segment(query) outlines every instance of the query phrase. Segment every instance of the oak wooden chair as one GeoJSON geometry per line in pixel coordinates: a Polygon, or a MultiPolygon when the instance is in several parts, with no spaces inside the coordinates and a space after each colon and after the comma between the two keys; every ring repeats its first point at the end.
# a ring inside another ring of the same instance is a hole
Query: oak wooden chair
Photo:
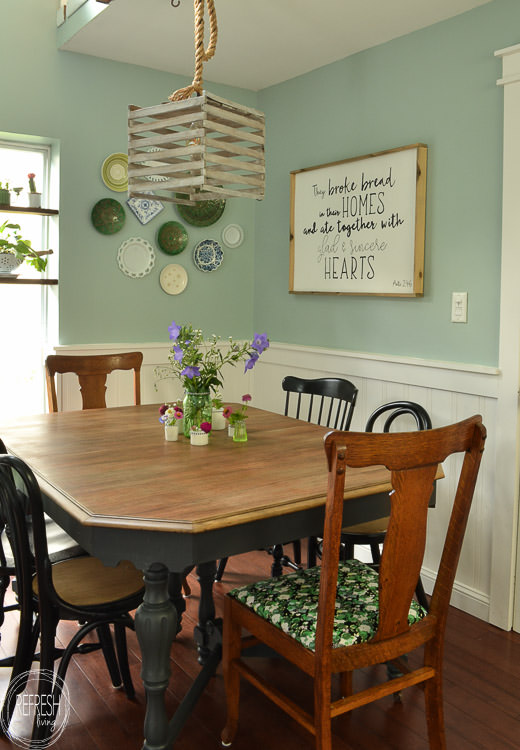
{"type": "Polygon", "coordinates": [[[459,423],[435,430],[384,434],[331,432],[323,440],[328,464],[328,493],[326,503],[322,566],[255,583],[230,592],[225,600],[223,664],[227,702],[227,722],[222,734],[222,745],[230,746],[238,728],[240,677],[244,677],[315,736],[317,750],[331,750],[331,719],[418,683],[424,687],[429,744],[431,750],[445,750],[442,691],[442,662],[444,634],[452,588],[479,468],[486,433],[479,415],[459,423]],[[391,472],[391,514],[379,572],[357,560],[339,561],[345,479],[349,467],[365,467],[384,464],[391,472]],[[425,548],[427,512],[438,466],[454,453],[464,454],[440,563],[428,614],[413,598],[425,548]],[[314,714],[310,715],[256,672],[247,656],[247,645],[264,643],[314,678],[314,714]],[[400,676],[354,693],[352,674],[354,670],[390,661],[397,667],[400,676]],[[422,645],[422,666],[411,669],[402,657],[422,645]],[[332,700],[332,674],[339,674],[339,696],[332,700]],[[242,640],[242,627],[253,636],[242,640]]]}
{"type": "MultiPolygon", "coordinates": [[[[106,567],[96,558],[85,555],[52,564],[49,558],[41,493],[33,473],[23,461],[11,455],[1,455],[0,460],[0,509],[8,530],[8,539],[11,547],[21,611],[20,631],[9,686],[2,710],[1,722],[4,731],[9,727],[16,704],[17,697],[25,688],[26,676],[34,657],[38,634],[40,639],[40,669],[53,672],[55,659],[60,658],[50,700],[42,700],[41,705],[53,707],[56,712],[66,672],[72,655],[101,648],[114,686],[123,685],[129,698],[135,695],[128,664],[125,629],[134,627],[130,614],[141,602],[144,594],[143,575],[130,562],[121,562],[117,567],[106,567]],[[55,643],[57,626],[60,620],[78,621],[79,627],[65,648],[56,650],[55,643]],[[85,636],[95,629],[100,643],[81,644],[85,636]],[[116,650],[115,652],[109,627],[112,623],[114,630],[116,650]],[[21,485],[22,493],[16,490],[21,485]]],[[[31,747],[44,747],[49,737],[45,734],[52,722],[38,722],[35,715],[31,747]]],[[[50,686],[40,684],[39,691],[50,686]]]]}
{"type": "MultiPolygon", "coordinates": [[[[284,411],[284,415],[312,422],[335,429],[346,430],[350,428],[358,391],[355,385],[346,379],[327,377],[312,379],[307,379],[294,376],[286,376],[282,381],[282,390],[286,392],[284,411]]],[[[294,562],[284,552],[283,544],[274,544],[268,551],[273,557],[271,572],[273,577],[281,575],[285,566],[297,570],[301,563],[301,545],[299,540],[292,541],[294,562]]],[[[224,572],[228,557],[220,559],[214,580],[220,581],[224,572]]],[[[309,558],[315,561],[316,538],[309,538],[309,558]]]]}
{"type": "Polygon", "coordinates": [[[45,364],[46,382],[49,408],[50,412],[58,412],[58,404],[55,380],[55,374],[75,373],[78,377],[83,403],[83,409],[106,408],[106,401],[105,397],[107,375],[116,370],[134,370],[134,402],[137,406],[141,403],[140,380],[140,373],[143,357],[142,352],[128,352],[119,354],[97,355],[49,355],[46,359],[45,364]]]}

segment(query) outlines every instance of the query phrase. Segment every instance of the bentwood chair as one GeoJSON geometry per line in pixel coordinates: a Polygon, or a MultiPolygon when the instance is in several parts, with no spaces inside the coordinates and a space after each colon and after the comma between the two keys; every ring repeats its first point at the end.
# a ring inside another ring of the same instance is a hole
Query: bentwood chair
{"type": "Polygon", "coordinates": [[[386,434],[331,432],[323,440],[329,469],[321,566],[254,583],[229,592],[225,600],[223,665],[227,703],[227,722],[222,734],[222,745],[231,746],[238,729],[240,678],[244,677],[315,736],[317,750],[332,750],[331,719],[418,683],[424,687],[429,745],[432,750],[445,750],[442,689],[443,643],[451,593],[477,477],[486,434],[480,416],[440,429],[386,434]],[[392,488],[390,520],[382,555],[379,574],[369,566],[357,560],[339,561],[345,481],[350,469],[384,464],[389,469],[392,488]],[[428,506],[439,464],[453,454],[464,454],[430,607],[428,614],[413,597],[425,549],[428,506]],[[247,645],[264,643],[314,679],[314,714],[309,714],[258,673],[247,656],[247,645]],[[353,693],[353,671],[392,661],[400,676],[353,693]],[[411,669],[403,657],[418,648],[419,667],[411,669]],[[337,673],[339,694],[332,697],[332,678],[337,673]],[[242,640],[242,629],[252,634],[242,640]]]}
{"type": "MultiPolygon", "coordinates": [[[[312,422],[335,429],[349,430],[356,401],[358,390],[351,382],[345,379],[328,377],[312,379],[301,378],[294,376],[286,376],[282,382],[282,390],[286,392],[284,411],[284,415],[312,422]]],[[[274,544],[268,551],[273,557],[271,572],[273,577],[281,575],[283,566],[298,570],[301,562],[301,546],[299,540],[294,540],[293,545],[294,562],[284,553],[283,544],[274,544]]],[[[222,558],[219,562],[215,580],[220,581],[223,575],[228,558],[222,558]]],[[[312,537],[309,541],[310,553],[311,557],[317,541],[312,537]]]]}
{"type": "MultiPolygon", "coordinates": [[[[382,432],[389,433],[395,422],[401,423],[402,428],[406,422],[407,428],[410,420],[402,419],[407,417],[412,419],[418,430],[427,430],[432,428],[432,423],[429,414],[420,404],[409,401],[394,401],[380,406],[372,413],[367,422],[365,430],[372,433],[375,426],[385,416],[382,426],[382,432]]],[[[373,565],[377,567],[380,563],[380,545],[384,543],[389,520],[389,516],[385,516],[372,521],[342,528],[341,541],[345,559],[353,559],[356,545],[369,545],[371,552],[373,565]]],[[[419,602],[424,608],[428,610],[428,603],[420,576],[416,588],[416,596],[419,602]]]]}
{"type": "MultiPolygon", "coordinates": [[[[128,696],[133,698],[134,692],[128,664],[125,629],[134,627],[130,612],[141,603],[144,591],[142,574],[130,562],[121,562],[115,567],[106,567],[96,558],[85,555],[52,564],[49,558],[41,493],[34,475],[27,465],[18,458],[4,454],[0,458],[0,508],[7,527],[7,537],[11,547],[22,616],[16,654],[6,699],[2,711],[2,727],[9,727],[18,696],[25,687],[24,675],[30,669],[39,633],[40,641],[40,669],[53,672],[55,659],[61,658],[50,697],[40,696],[39,704],[57,709],[67,668],[74,653],[88,652],[98,648],[102,648],[113,685],[118,686],[122,683],[128,696]],[[55,644],[57,625],[62,620],[78,621],[78,629],[63,650],[56,650],[55,644]],[[97,632],[99,643],[81,643],[92,630],[97,632]],[[112,623],[114,630],[116,652],[109,627],[112,623]],[[16,485],[23,489],[17,493],[16,485]],[[26,522],[29,514],[31,525],[26,522]]],[[[34,717],[32,746],[43,747],[48,739],[45,728],[52,724],[34,717]]],[[[46,689],[40,684],[39,691],[46,689]]]]}
{"type": "Polygon", "coordinates": [[[75,373],[78,377],[83,403],[83,409],[106,408],[106,401],[105,397],[107,376],[115,370],[134,370],[134,402],[137,406],[141,403],[140,382],[140,373],[143,357],[142,352],[129,352],[128,353],[101,355],[49,355],[45,362],[46,381],[49,407],[50,412],[58,412],[58,404],[55,380],[55,374],[75,373]]]}
{"type": "MultiPolygon", "coordinates": [[[[8,540],[6,536],[5,521],[0,511],[0,628],[4,622],[5,612],[20,609],[20,601],[5,606],[4,603],[7,590],[12,579],[15,575],[15,569],[8,540]]],[[[64,559],[85,554],[84,550],[56,523],[45,515],[46,533],[48,544],[50,562],[58,562],[64,559]]],[[[0,661],[0,666],[12,666],[15,657],[6,657],[0,661]]],[[[7,450],[2,440],[0,438],[0,454],[6,454],[7,450]]],[[[20,489],[16,491],[21,494],[21,501],[26,505],[27,501],[20,489]]]]}

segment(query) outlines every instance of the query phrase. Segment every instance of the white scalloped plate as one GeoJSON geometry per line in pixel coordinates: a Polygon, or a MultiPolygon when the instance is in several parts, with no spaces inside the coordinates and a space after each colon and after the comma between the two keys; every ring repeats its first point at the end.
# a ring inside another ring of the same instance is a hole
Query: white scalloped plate
{"type": "Polygon", "coordinates": [[[132,278],[141,278],[150,273],[155,263],[155,253],[151,244],[142,238],[130,238],[122,243],[118,251],[117,258],[118,266],[123,273],[132,278]]]}
{"type": "Polygon", "coordinates": [[[159,281],[160,285],[164,292],[171,295],[176,295],[182,293],[186,288],[188,281],[188,277],[186,269],[182,265],[176,264],[169,264],[163,268],[160,274],[159,281]]]}
{"type": "Polygon", "coordinates": [[[238,247],[242,244],[244,236],[243,230],[241,226],[237,224],[228,224],[222,231],[222,240],[225,245],[230,248],[234,248],[238,247]]]}

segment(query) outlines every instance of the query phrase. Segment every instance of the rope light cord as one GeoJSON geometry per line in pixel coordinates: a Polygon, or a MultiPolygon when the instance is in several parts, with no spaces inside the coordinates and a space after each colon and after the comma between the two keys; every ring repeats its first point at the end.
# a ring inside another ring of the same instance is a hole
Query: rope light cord
{"type": "Polygon", "coordinates": [[[195,68],[193,81],[191,85],[177,90],[168,97],[170,101],[178,101],[190,98],[192,94],[201,95],[203,90],[202,80],[203,64],[212,58],[215,52],[218,33],[216,12],[214,5],[214,0],[194,0],[195,22],[195,68]],[[207,49],[204,49],[204,16],[205,4],[207,7],[210,25],[210,36],[207,49]]]}

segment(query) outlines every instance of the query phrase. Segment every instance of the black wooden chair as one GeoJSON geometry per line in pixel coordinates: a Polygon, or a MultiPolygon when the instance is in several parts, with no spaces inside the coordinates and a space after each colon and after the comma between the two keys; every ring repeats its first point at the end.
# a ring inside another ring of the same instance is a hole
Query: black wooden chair
{"type": "MultiPolygon", "coordinates": [[[[64,678],[72,655],[101,648],[114,686],[123,685],[128,696],[133,698],[134,692],[128,664],[125,629],[134,627],[129,613],[141,603],[144,591],[142,574],[130,562],[122,562],[116,567],[106,567],[96,558],[86,555],[68,559],[52,564],[49,558],[41,493],[32,471],[19,458],[9,455],[0,455],[0,510],[6,526],[6,536],[12,552],[18,599],[21,612],[19,636],[7,696],[2,709],[2,728],[8,728],[16,705],[16,699],[25,687],[23,675],[30,670],[38,637],[40,637],[40,669],[53,673],[55,659],[61,658],[51,695],[40,695],[39,705],[53,706],[57,712],[64,678]],[[79,628],[64,649],[55,649],[56,630],[60,620],[78,621],[79,628]],[[100,643],[81,643],[91,631],[96,631],[100,643]],[[109,624],[114,626],[115,651],[110,631],[109,624]]],[[[36,714],[33,727],[33,742],[42,748],[50,738],[46,733],[53,722],[39,721],[36,714]]],[[[40,685],[40,690],[50,690],[50,686],[40,685]]]]}
{"type": "MultiPolygon", "coordinates": [[[[50,561],[54,563],[72,557],[76,557],[87,553],[54,521],[45,515],[46,534],[50,561]]],[[[15,573],[15,567],[5,529],[5,520],[0,514],[0,629],[4,621],[6,612],[21,608],[18,601],[6,606],[4,604],[6,592],[15,573]]],[[[15,657],[8,657],[0,661],[0,666],[12,666],[15,657]]],[[[6,454],[7,450],[2,440],[0,438],[0,454],[6,454]]],[[[21,500],[27,508],[27,500],[22,494],[21,500]]],[[[21,493],[19,487],[17,491],[21,493]]]]}
{"type": "MultiPolygon", "coordinates": [[[[373,567],[378,568],[381,560],[380,551],[380,545],[384,543],[389,521],[389,515],[369,522],[343,528],[341,535],[341,542],[343,546],[343,557],[347,560],[353,559],[355,555],[355,545],[368,545],[371,551],[373,567]]],[[[380,406],[372,413],[368,420],[365,428],[366,432],[373,432],[377,421],[381,424],[380,418],[385,417],[381,430],[386,433],[390,432],[393,424],[402,417],[412,417],[418,430],[427,430],[432,429],[431,418],[425,409],[417,403],[408,401],[394,401],[380,406]]],[[[420,576],[416,588],[416,596],[421,605],[428,610],[428,602],[420,576]]],[[[406,429],[409,430],[409,419],[406,424],[406,429]]]]}
{"type": "MultiPolygon", "coordinates": [[[[340,430],[349,430],[357,397],[358,389],[348,379],[328,377],[308,379],[293,376],[286,376],[282,382],[282,390],[286,392],[284,415],[340,430]]],[[[283,544],[277,543],[267,550],[273,557],[271,572],[273,577],[281,575],[284,567],[299,569],[301,562],[301,545],[299,540],[292,540],[294,561],[284,554],[283,544]]],[[[220,581],[224,572],[228,557],[219,561],[215,580],[220,581]]],[[[309,540],[309,558],[313,560],[316,539],[312,536],[309,540]]]]}

